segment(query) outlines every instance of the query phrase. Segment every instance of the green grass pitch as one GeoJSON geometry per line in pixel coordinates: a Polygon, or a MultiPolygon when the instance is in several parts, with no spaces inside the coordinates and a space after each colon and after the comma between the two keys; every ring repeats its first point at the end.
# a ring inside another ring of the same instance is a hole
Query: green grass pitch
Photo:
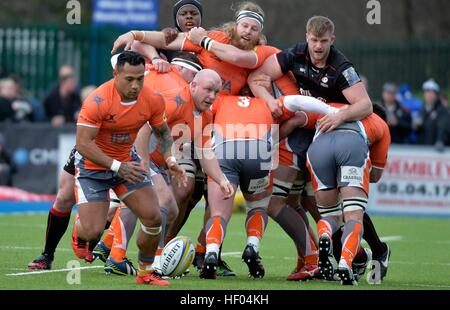
{"type": "MultiPolygon", "coordinates": [[[[247,268],[240,258],[241,253],[245,246],[245,232],[244,227],[245,215],[236,212],[229,224],[223,250],[224,258],[238,275],[237,277],[208,280],[199,279],[196,269],[191,267],[191,273],[182,279],[171,281],[172,285],[167,288],[137,286],[133,277],[106,276],[103,271],[101,262],[97,261],[90,265],[80,261],[81,267],[93,266],[94,268],[80,270],[81,284],[67,284],[68,271],[58,271],[67,268],[68,261],[77,260],[71,250],[69,231],[65,234],[56,253],[52,273],[24,274],[29,272],[26,267],[27,263],[36,257],[42,250],[46,224],[46,214],[0,216],[0,289],[85,290],[107,289],[124,290],[133,290],[137,289],[150,290],[166,289],[171,290],[281,290],[339,290],[343,289],[362,290],[395,289],[406,290],[417,289],[450,290],[450,219],[413,218],[409,217],[374,217],[374,221],[381,236],[388,238],[392,253],[388,274],[382,285],[370,285],[362,278],[358,287],[343,288],[340,284],[322,281],[294,282],[286,282],[286,277],[294,267],[296,262],[295,251],[293,243],[273,220],[269,222],[261,247],[261,254],[266,271],[266,278],[255,280],[247,277],[247,268]]],[[[195,242],[203,215],[203,209],[195,209],[181,234],[187,235],[195,242]]],[[[134,237],[127,256],[136,263],[137,252],[134,237]]],[[[72,221],[69,227],[71,232],[72,221]]]]}

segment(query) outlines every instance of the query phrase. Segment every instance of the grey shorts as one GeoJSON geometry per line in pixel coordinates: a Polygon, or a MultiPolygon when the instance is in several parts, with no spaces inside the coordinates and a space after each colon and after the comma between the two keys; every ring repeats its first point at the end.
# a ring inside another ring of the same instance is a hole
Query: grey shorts
{"type": "Polygon", "coordinates": [[[270,146],[266,141],[256,140],[244,140],[242,141],[228,141],[221,144],[214,149],[215,154],[218,159],[221,169],[231,183],[240,186],[242,192],[248,194],[255,194],[262,193],[269,189],[272,183],[270,179],[270,169],[271,165],[270,146]]]}
{"type": "Polygon", "coordinates": [[[339,130],[336,130],[329,133],[319,135],[311,145],[307,153],[308,162],[307,163],[311,175],[314,191],[339,188],[342,187],[357,187],[361,188],[368,194],[370,165],[369,150],[367,145],[363,138],[356,132],[339,130]]]}
{"type": "MultiPolygon", "coordinates": [[[[109,190],[112,189],[121,201],[134,192],[142,188],[153,185],[150,176],[146,175],[144,181],[134,184],[129,182],[120,177],[117,173],[110,170],[88,170],[80,167],[76,167],[75,182],[75,189],[76,203],[81,204],[95,202],[110,202],[109,190]]],[[[132,160],[136,162],[140,162],[140,159],[135,152],[132,152],[132,160]]]]}
{"type": "Polygon", "coordinates": [[[95,202],[110,202],[109,190],[112,189],[120,200],[124,199],[134,192],[145,187],[152,186],[151,178],[147,175],[143,181],[135,184],[133,184],[119,177],[118,174],[110,170],[88,170],[81,168],[76,168],[75,191],[77,204],[81,204],[95,202]]]}

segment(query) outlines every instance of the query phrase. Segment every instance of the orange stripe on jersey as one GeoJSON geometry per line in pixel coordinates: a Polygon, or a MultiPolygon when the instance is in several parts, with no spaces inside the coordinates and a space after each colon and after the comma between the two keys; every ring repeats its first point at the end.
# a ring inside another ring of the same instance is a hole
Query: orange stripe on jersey
{"type": "Polygon", "coordinates": [[[222,136],[225,140],[242,139],[263,139],[270,130],[273,123],[273,119],[270,111],[266,104],[262,99],[256,98],[232,96],[224,96],[220,95],[213,104],[212,110],[214,115],[214,131],[222,136]]]}
{"type": "MultiPolygon", "coordinates": [[[[130,152],[139,129],[147,122],[154,127],[158,127],[164,124],[164,102],[162,97],[153,93],[152,91],[144,86],[138,98],[134,104],[123,104],[119,94],[114,85],[114,80],[110,80],[102,85],[93,92],[83,103],[78,121],[78,125],[98,128],[99,131],[95,140],[96,145],[107,155],[119,161],[126,162],[131,160],[130,152]]],[[[106,168],[97,165],[84,157],[82,161],[85,169],[96,170],[106,170],[106,168]]]]}

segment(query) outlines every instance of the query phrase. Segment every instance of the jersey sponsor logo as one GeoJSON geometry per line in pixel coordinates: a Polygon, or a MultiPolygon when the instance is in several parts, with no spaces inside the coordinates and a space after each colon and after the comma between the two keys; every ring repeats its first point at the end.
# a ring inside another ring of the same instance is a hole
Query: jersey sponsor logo
{"type": "Polygon", "coordinates": [[[344,166],[342,167],[341,168],[341,182],[358,183],[362,183],[363,179],[363,169],[360,167],[348,166],[344,166]]]}
{"type": "Polygon", "coordinates": [[[351,86],[352,86],[360,81],[360,79],[358,75],[353,67],[350,67],[342,72],[343,75],[350,87],[351,86]]]}
{"type": "Polygon", "coordinates": [[[110,143],[119,144],[126,144],[131,142],[132,140],[131,134],[129,133],[119,134],[115,133],[111,133],[110,139],[110,143]]]}
{"type": "Polygon", "coordinates": [[[258,179],[254,179],[250,180],[248,188],[248,191],[253,193],[254,194],[262,193],[265,192],[267,185],[268,187],[269,181],[269,176],[266,176],[266,177],[258,179]]]}

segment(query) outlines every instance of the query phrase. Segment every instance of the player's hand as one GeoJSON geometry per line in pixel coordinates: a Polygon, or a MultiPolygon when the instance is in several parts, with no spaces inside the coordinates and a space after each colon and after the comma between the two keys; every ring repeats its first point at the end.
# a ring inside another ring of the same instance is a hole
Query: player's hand
{"type": "Polygon", "coordinates": [[[188,39],[194,43],[195,44],[200,45],[202,39],[208,35],[207,31],[204,28],[200,27],[195,27],[189,31],[188,35],[188,39]]]}
{"type": "Polygon", "coordinates": [[[168,163],[168,168],[169,172],[174,180],[175,178],[178,187],[186,187],[187,185],[187,178],[185,170],[180,166],[176,163],[175,163],[171,162],[173,163],[168,163]]]}
{"type": "Polygon", "coordinates": [[[225,178],[219,184],[223,194],[224,194],[224,200],[228,199],[232,197],[234,193],[234,188],[232,184],[225,178]]]}
{"type": "Polygon", "coordinates": [[[122,162],[119,169],[118,174],[120,177],[129,182],[133,184],[135,184],[144,181],[145,178],[148,173],[147,174],[147,169],[143,169],[143,168],[140,163],[134,162],[122,162]]]}
{"type": "Polygon", "coordinates": [[[165,44],[168,45],[171,43],[177,38],[178,34],[178,33],[177,29],[168,27],[166,28],[164,28],[161,32],[164,34],[165,38],[165,44]]]}
{"type": "Polygon", "coordinates": [[[159,58],[155,58],[152,60],[152,64],[155,70],[160,73],[166,73],[170,71],[170,63],[167,61],[163,59],[159,58]]]}
{"type": "Polygon", "coordinates": [[[132,33],[130,32],[126,32],[128,33],[123,34],[116,39],[113,45],[113,47],[111,51],[111,54],[115,54],[118,49],[122,46],[125,46],[124,50],[126,51],[131,49],[131,47],[134,41],[134,37],[132,33]]]}
{"type": "Polygon", "coordinates": [[[335,129],[343,123],[344,123],[344,120],[342,116],[342,113],[338,112],[338,113],[326,115],[318,121],[318,127],[317,127],[320,132],[325,133],[330,132],[335,129]]]}
{"type": "Polygon", "coordinates": [[[267,102],[269,109],[272,114],[273,118],[277,118],[281,116],[282,114],[282,105],[281,101],[277,99],[274,99],[267,102]]]}

